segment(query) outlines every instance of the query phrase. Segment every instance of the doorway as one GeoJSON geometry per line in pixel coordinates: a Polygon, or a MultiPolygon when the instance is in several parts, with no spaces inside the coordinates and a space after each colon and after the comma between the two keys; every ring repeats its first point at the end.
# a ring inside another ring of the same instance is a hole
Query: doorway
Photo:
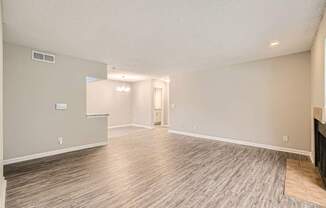
{"type": "Polygon", "coordinates": [[[169,119],[169,82],[164,80],[154,79],[152,81],[152,108],[151,106],[152,114],[152,125],[155,126],[161,126],[168,127],[169,119]]]}
{"type": "Polygon", "coordinates": [[[153,99],[154,97],[154,102],[153,123],[155,125],[162,125],[163,123],[163,88],[154,87],[154,92],[153,99]]]}

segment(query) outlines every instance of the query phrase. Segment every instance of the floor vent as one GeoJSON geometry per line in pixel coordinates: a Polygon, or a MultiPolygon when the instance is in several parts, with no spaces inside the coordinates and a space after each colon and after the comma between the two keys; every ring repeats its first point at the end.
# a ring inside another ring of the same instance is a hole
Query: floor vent
{"type": "Polygon", "coordinates": [[[54,64],[55,62],[55,55],[47,53],[34,50],[32,50],[32,60],[38,61],[40,62],[44,62],[54,64]]]}

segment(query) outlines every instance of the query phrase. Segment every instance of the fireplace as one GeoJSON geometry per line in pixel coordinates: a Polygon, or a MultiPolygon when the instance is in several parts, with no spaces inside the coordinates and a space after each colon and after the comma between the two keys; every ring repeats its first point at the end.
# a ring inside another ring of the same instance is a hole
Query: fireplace
{"type": "Polygon", "coordinates": [[[315,118],[314,122],[315,146],[315,165],[318,169],[324,184],[325,186],[326,184],[326,124],[322,124],[321,122],[316,119],[315,118]]]}

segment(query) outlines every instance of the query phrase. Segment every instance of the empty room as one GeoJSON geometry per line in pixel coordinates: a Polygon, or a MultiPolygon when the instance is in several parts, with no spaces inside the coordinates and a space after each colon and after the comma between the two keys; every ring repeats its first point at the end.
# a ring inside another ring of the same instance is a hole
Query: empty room
{"type": "Polygon", "coordinates": [[[116,0],[0,0],[0,135],[0,208],[253,208],[326,208],[326,0],[206,0],[200,1],[178,0],[134,1],[116,0]]]}

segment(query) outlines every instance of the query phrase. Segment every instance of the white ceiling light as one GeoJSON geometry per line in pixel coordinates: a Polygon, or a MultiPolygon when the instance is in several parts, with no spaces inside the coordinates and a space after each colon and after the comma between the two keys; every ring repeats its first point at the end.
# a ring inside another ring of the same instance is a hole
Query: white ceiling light
{"type": "Polygon", "coordinates": [[[134,82],[146,80],[151,78],[150,77],[145,75],[132,73],[123,71],[113,70],[115,71],[112,70],[108,71],[108,77],[106,77],[110,80],[122,81],[127,82],[134,82]]]}
{"type": "Polygon", "coordinates": [[[280,45],[280,41],[276,41],[278,40],[270,42],[270,47],[275,48],[273,47],[278,47],[280,45]]]}
{"type": "Polygon", "coordinates": [[[169,83],[170,81],[169,77],[164,77],[159,80],[161,80],[165,82],[169,83]]]}
{"type": "Polygon", "coordinates": [[[126,85],[124,85],[116,87],[116,91],[121,92],[129,92],[130,91],[130,87],[126,85]]]}

